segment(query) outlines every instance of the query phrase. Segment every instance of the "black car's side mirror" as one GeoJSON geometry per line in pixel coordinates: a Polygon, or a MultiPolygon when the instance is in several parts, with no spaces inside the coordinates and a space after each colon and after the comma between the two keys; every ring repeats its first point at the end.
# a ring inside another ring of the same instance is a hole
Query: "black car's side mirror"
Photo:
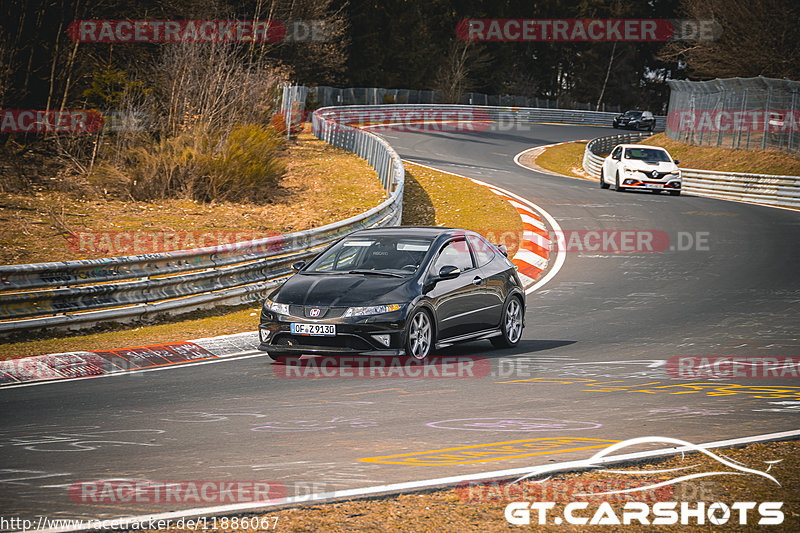
{"type": "Polygon", "coordinates": [[[294,272],[298,272],[304,268],[307,262],[303,261],[297,261],[291,265],[291,267],[294,272]]]}
{"type": "Polygon", "coordinates": [[[439,279],[444,280],[454,279],[458,277],[461,272],[459,268],[455,266],[451,265],[445,265],[439,270],[438,277],[439,279]]]}
{"type": "Polygon", "coordinates": [[[446,265],[440,268],[438,275],[431,276],[425,283],[423,287],[423,292],[427,292],[433,289],[439,281],[457,278],[461,272],[459,268],[452,265],[446,265]]]}

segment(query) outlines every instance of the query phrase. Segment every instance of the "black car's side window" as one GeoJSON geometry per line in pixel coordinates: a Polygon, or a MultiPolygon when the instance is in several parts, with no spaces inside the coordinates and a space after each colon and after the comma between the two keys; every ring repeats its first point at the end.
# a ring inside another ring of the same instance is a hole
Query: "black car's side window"
{"type": "Polygon", "coordinates": [[[448,242],[442,249],[436,259],[433,266],[433,273],[438,273],[443,266],[451,265],[459,268],[462,272],[473,268],[474,267],[471,255],[465,239],[448,242]]]}
{"type": "Polygon", "coordinates": [[[484,238],[471,235],[467,237],[473,252],[479,268],[489,263],[495,256],[495,247],[484,238]]]}

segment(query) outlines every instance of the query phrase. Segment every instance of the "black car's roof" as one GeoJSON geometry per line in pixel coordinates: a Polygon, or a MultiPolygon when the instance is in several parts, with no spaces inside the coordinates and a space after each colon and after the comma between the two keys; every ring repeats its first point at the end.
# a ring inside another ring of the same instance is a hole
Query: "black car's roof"
{"type": "Polygon", "coordinates": [[[462,235],[466,233],[475,234],[470,230],[447,227],[413,226],[394,226],[390,227],[373,228],[356,231],[348,236],[364,235],[385,236],[410,237],[420,237],[435,238],[444,235],[462,235]]]}

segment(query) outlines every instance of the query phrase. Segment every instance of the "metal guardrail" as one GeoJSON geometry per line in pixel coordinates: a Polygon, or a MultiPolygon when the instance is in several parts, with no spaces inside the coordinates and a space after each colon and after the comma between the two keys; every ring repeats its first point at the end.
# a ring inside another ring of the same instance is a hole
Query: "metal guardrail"
{"type": "MultiPolygon", "coordinates": [[[[375,169],[389,197],[377,207],[354,217],[319,228],[263,239],[190,250],[100,259],[0,266],[0,336],[32,329],[79,329],[105,322],[133,321],[158,314],[179,314],[222,304],[233,305],[263,300],[268,289],[289,273],[291,262],[312,256],[333,240],[361,228],[397,224],[401,221],[404,172],[400,158],[386,141],[358,127],[363,125],[392,122],[399,116],[402,123],[416,116],[422,121],[444,122],[453,120],[484,128],[487,122],[504,126],[527,122],[545,122],[610,125],[617,113],[541,108],[422,104],[336,107],[317,110],[312,116],[312,132],[323,141],[361,156],[375,169]]],[[[665,127],[665,117],[657,117],[656,129],[665,127]]]]}
{"type": "MultiPolygon", "coordinates": [[[[790,176],[738,173],[682,168],[682,190],[690,194],[721,199],[743,201],[777,207],[800,208],[800,176],[790,176]]],[[[618,144],[635,143],[650,134],[628,134],[597,138],[587,143],[584,154],[583,167],[586,172],[594,177],[599,178],[601,166],[606,155],[618,144]]]]}
{"type": "Polygon", "coordinates": [[[584,170],[591,175],[599,178],[600,172],[605,156],[611,152],[615,146],[621,144],[636,143],[649,136],[653,133],[645,132],[637,132],[597,138],[590,141],[586,146],[584,154],[583,165],[584,170]]]}
{"type": "Polygon", "coordinates": [[[381,204],[359,215],[318,228],[262,239],[190,250],[100,259],[0,266],[0,320],[0,337],[35,328],[81,329],[105,322],[133,321],[156,314],[179,314],[222,304],[231,305],[259,301],[266,297],[266,292],[290,272],[290,263],[314,255],[330,242],[355,230],[371,227],[400,224],[405,176],[402,161],[390,145],[376,135],[324,118],[322,109],[313,115],[313,132],[318,138],[361,156],[375,169],[389,197],[381,204]]]}
{"type": "MultiPolygon", "coordinates": [[[[336,117],[339,123],[357,125],[374,124],[392,120],[393,116],[406,123],[412,123],[408,120],[416,116],[421,121],[443,122],[449,119],[467,124],[488,121],[497,123],[501,126],[527,122],[535,123],[550,122],[568,124],[600,125],[611,126],[613,120],[619,113],[562,109],[497,106],[483,106],[452,104],[387,104],[377,105],[334,107],[320,109],[329,117],[336,117]]],[[[656,116],[655,131],[663,131],[666,126],[666,116],[656,116]]]]}

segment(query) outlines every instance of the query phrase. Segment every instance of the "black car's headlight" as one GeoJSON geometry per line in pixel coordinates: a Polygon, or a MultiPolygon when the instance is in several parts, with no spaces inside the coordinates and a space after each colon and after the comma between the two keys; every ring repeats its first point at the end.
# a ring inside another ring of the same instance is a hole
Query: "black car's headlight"
{"type": "Polygon", "coordinates": [[[350,317],[366,316],[371,315],[382,314],[400,310],[405,304],[387,304],[385,305],[381,305],[361,307],[349,307],[342,316],[343,318],[350,317]]]}
{"type": "Polygon", "coordinates": [[[265,305],[266,308],[273,312],[281,314],[289,314],[289,304],[281,304],[267,299],[265,305]]]}

